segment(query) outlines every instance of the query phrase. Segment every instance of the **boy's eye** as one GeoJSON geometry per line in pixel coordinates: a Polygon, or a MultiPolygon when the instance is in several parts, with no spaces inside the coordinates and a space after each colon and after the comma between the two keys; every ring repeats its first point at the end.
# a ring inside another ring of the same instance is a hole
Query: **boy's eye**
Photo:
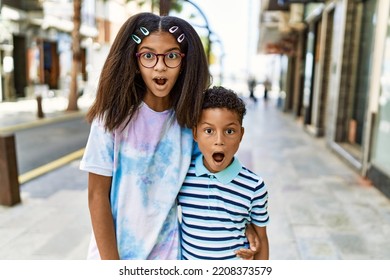
{"type": "Polygon", "coordinates": [[[226,134],[231,135],[235,133],[235,130],[233,129],[227,129],[226,132],[226,134]]]}
{"type": "Polygon", "coordinates": [[[205,131],[204,132],[207,134],[212,134],[212,132],[213,132],[211,128],[207,128],[203,130],[205,131]]]}

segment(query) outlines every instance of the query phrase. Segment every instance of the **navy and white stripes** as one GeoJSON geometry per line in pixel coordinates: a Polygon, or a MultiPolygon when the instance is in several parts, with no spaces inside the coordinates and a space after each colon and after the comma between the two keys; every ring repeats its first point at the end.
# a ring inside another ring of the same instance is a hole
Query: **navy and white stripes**
{"type": "Polygon", "coordinates": [[[234,251],[240,248],[248,247],[245,230],[247,224],[252,223],[261,227],[267,225],[269,219],[267,210],[268,204],[268,195],[266,186],[261,178],[241,165],[236,157],[232,164],[224,170],[215,174],[209,173],[204,166],[201,154],[196,160],[192,162],[183,185],[179,194],[179,201],[182,211],[181,237],[182,241],[182,259],[236,259],[234,251]]]}

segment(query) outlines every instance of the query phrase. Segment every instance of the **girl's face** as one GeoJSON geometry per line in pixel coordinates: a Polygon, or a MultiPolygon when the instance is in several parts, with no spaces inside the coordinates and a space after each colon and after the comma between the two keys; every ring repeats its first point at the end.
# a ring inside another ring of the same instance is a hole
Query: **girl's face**
{"type": "Polygon", "coordinates": [[[156,111],[162,111],[166,110],[171,106],[169,95],[179,76],[182,63],[175,68],[170,68],[165,64],[163,55],[157,55],[158,60],[155,66],[148,68],[141,64],[141,59],[143,59],[145,65],[155,58],[155,54],[167,54],[165,60],[170,66],[170,60],[175,58],[180,60],[181,58],[174,55],[181,53],[179,44],[171,34],[167,32],[154,32],[144,38],[138,48],[137,53],[141,54],[142,58],[138,57],[138,64],[142,78],[146,86],[146,93],[143,101],[152,109],[156,111]]]}

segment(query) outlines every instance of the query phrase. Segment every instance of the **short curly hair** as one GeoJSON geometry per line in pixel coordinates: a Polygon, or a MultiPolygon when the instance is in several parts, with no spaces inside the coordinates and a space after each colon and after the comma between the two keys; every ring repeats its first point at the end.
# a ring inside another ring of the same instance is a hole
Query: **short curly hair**
{"type": "Polygon", "coordinates": [[[236,113],[237,113],[241,125],[242,124],[243,118],[246,112],[246,108],[244,102],[233,90],[225,88],[221,86],[214,86],[214,87],[207,89],[204,94],[204,99],[202,109],[217,108],[225,108],[236,113]]]}

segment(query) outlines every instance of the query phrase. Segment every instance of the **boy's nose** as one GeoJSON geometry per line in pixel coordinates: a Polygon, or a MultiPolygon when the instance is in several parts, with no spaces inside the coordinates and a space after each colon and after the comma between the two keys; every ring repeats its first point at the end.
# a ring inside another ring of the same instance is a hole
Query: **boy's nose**
{"type": "Polygon", "coordinates": [[[223,133],[218,133],[216,134],[215,145],[224,145],[224,137],[223,133]]]}

